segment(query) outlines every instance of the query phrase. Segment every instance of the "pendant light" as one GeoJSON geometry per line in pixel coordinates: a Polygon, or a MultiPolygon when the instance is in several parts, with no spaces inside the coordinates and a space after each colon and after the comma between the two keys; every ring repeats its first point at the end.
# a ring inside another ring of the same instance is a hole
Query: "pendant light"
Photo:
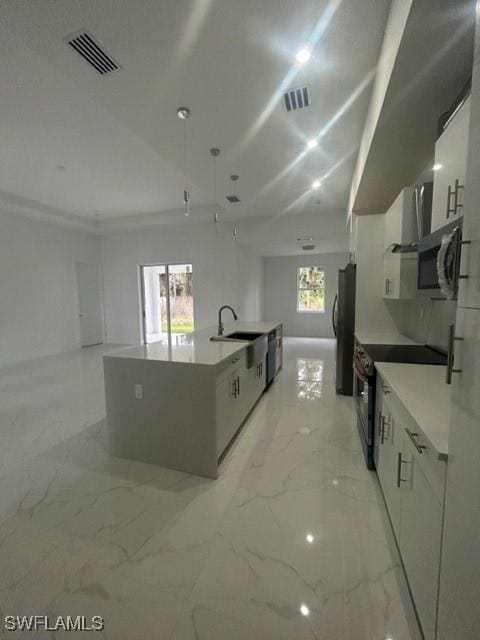
{"type": "Polygon", "coordinates": [[[239,203],[240,201],[235,192],[235,185],[239,178],[239,176],[235,174],[231,174],[230,179],[232,182],[232,194],[228,196],[226,196],[226,199],[231,203],[239,203]]]}
{"type": "MultiPolygon", "coordinates": [[[[214,169],[213,174],[213,199],[214,207],[216,210],[217,204],[217,168],[216,161],[217,163],[217,158],[220,154],[220,149],[216,148],[210,148],[210,154],[213,159],[213,165],[214,169]]],[[[213,216],[214,223],[216,232],[218,233],[219,215],[218,211],[214,211],[213,216]]]]}
{"type": "Polygon", "coordinates": [[[183,121],[184,129],[183,142],[184,170],[184,190],[183,195],[184,209],[185,207],[184,213],[185,217],[190,215],[190,195],[188,187],[188,168],[187,145],[187,121],[191,114],[189,109],[186,107],[181,107],[177,109],[177,115],[179,119],[183,121]]]}

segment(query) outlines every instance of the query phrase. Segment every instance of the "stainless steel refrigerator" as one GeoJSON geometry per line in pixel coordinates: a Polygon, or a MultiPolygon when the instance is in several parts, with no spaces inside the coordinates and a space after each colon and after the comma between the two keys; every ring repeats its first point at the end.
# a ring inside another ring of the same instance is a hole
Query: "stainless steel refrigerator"
{"type": "Polygon", "coordinates": [[[353,396],[353,361],[355,314],[356,268],[355,264],[347,264],[345,268],[338,271],[338,287],[332,313],[332,323],[337,342],[336,347],[336,393],[353,396]]]}

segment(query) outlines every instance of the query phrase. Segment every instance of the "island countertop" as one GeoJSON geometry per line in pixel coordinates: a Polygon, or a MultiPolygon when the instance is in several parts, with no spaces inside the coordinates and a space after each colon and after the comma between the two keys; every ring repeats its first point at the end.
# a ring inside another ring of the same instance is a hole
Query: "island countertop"
{"type": "MultiPolygon", "coordinates": [[[[113,358],[128,358],[144,360],[214,366],[247,348],[248,342],[211,341],[209,337],[217,335],[218,328],[214,326],[179,336],[172,335],[171,344],[158,342],[146,345],[134,345],[109,354],[104,357],[113,358]]],[[[260,322],[236,321],[229,323],[225,323],[224,335],[234,331],[266,333],[274,330],[282,324],[281,322],[260,322]]]]}
{"type": "Polygon", "coordinates": [[[451,389],[445,382],[445,367],[437,365],[424,365],[400,363],[390,363],[376,362],[375,367],[382,377],[390,386],[412,418],[422,431],[438,454],[439,458],[446,459],[448,455],[448,447],[450,423],[451,389]]]}

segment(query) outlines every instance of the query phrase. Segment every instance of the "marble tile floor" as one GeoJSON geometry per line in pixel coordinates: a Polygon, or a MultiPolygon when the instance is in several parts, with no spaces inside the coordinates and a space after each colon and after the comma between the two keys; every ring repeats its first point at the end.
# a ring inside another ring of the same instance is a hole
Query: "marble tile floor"
{"type": "Polygon", "coordinates": [[[8,632],[3,625],[4,615],[103,616],[106,625],[102,632],[73,634],[118,640],[416,640],[420,638],[376,479],[365,467],[356,427],[353,400],[334,394],[334,341],[286,338],[283,371],[256,407],[222,465],[220,477],[216,481],[109,456],[105,432],[101,357],[106,349],[99,346],[3,369],[0,385],[0,638],[72,638],[72,632],[8,632]]]}

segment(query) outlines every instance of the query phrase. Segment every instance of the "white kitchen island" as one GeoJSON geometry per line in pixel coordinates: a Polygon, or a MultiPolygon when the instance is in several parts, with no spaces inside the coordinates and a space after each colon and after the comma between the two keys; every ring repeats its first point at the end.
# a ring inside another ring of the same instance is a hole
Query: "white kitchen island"
{"type": "MultiPolygon", "coordinates": [[[[248,342],[211,341],[211,336],[217,335],[217,328],[213,327],[186,335],[182,338],[169,344],[158,343],[129,347],[104,356],[104,373],[108,432],[113,455],[134,459],[212,478],[217,478],[219,461],[266,387],[266,358],[248,368],[247,355],[248,342]]],[[[255,332],[267,334],[276,330],[277,371],[281,364],[282,350],[282,324],[277,322],[237,322],[226,324],[224,335],[234,332],[255,332]]]]}

